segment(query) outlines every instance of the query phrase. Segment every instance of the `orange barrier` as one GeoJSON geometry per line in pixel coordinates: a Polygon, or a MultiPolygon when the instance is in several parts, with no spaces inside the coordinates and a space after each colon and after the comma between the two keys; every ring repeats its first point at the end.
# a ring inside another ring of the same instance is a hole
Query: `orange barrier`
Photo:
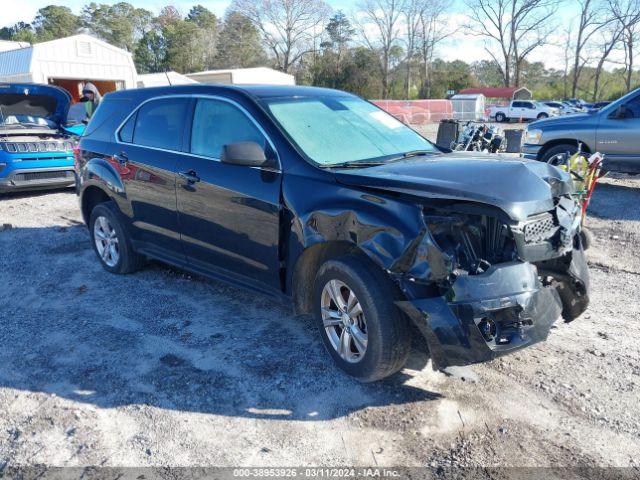
{"type": "Polygon", "coordinates": [[[453,118],[453,108],[451,100],[439,99],[434,100],[372,100],[373,103],[406,124],[421,125],[432,122],[439,122],[440,120],[453,118]]]}

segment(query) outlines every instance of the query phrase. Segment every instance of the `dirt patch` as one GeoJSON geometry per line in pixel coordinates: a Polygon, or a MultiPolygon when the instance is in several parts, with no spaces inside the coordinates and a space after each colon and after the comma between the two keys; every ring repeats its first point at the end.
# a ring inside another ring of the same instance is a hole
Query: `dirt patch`
{"type": "Polygon", "coordinates": [[[626,466],[639,467],[640,419],[637,413],[640,388],[640,216],[640,180],[621,176],[605,179],[594,196],[590,221],[597,243],[589,252],[593,290],[591,308],[571,324],[557,323],[546,342],[472,369],[474,373],[453,377],[433,372],[418,340],[406,369],[386,381],[364,386],[341,374],[330,362],[312,323],[263,298],[154,263],[135,275],[113,276],[100,267],[81,221],[75,195],[69,191],[3,197],[0,201],[0,225],[11,224],[0,235],[0,465],[92,466],[298,466],[302,465],[427,466],[437,472],[452,466],[626,466]]]}

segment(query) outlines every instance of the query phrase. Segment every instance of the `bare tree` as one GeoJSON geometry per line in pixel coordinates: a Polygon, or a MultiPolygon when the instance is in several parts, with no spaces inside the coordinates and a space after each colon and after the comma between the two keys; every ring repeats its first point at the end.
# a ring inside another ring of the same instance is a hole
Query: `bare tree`
{"type": "Polygon", "coordinates": [[[402,11],[405,25],[405,37],[404,42],[406,47],[405,66],[404,93],[405,98],[409,100],[411,81],[412,63],[416,54],[416,46],[420,24],[420,20],[422,12],[427,2],[424,0],[407,0],[402,11]]]}
{"type": "Polygon", "coordinates": [[[572,36],[573,27],[570,23],[564,30],[564,35],[563,62],[564,62],[563,69],[563,94],[564,98],[568,98],[569,84],[568,86],[569,80],[570,66],[572,59],[572,55],[573,47],[571,42],[572,36]]]}
{"type": "Polygon", "coordinates": [[[555,12],[558,4],[557,0],[465,0],[469,9],[470,22],[467,26],[467,30],[472,34],[485,38],[487,42],[485,49],[499,68],[503,77],[504,86],[518,86],[520,82],[522,69],[527,58],[533,50],[546,43],[549,36],[553,30],[551,19],[555,12]],[[498,51],[497,55],[494,49],[497,45],[498,51]]]}
{"type": "Polygon", "coordinates": [[[577,0],[580,10],[580,14],[577,29],[573,65],[573,74],[571,96],[576,97],[579,79],[583,69],[589,59],[584,56],[585,49],[594,35],[601,29],[605,27],[611,20],[607,15],[601,0],[577,0]]]}
{"type": "Polygon", "coordinates": [[[631,84],[634,61],[634,44],[636,39],[640,33],[640,0],[609,0],[609,5],[612,15],[619,23],[622,31],[620,40],[623,45],[625,56],[625,86],[627,91],[631,91],[631,84]]]}
{"type": "Polygon", "coordinates": [[[382,98],[389,97],[390,86],[391,54],[393,47],[397,45],[400,31],[400,18],[404,8],[405,0],[364,0],[358,7],[358,11],[355,16],[354,21],[358,28],[360,36],[368,48],[377,53],[382,79],[382,98]]]}
{"type": "Polygon", "coordinates": [[[447,36],[452,34],[453,30],[444,25],[443,17],[447,4],[442,0],[406,0],[402,13],[402,18],[404,26],[404,43],[406,48],[404,90],[405,98],[408,98],[411,84],[412,69],[416,58],[420,59],[423,80],[420,95],[425,94],[428,89],[430,69],[435,45],[447,36]]]}
{"type": "Polygon", "coordinates": [[[597,101],[599,92],[600,80],[604,66],[613,50],[618,46],[624,32],[622,24],[619,20],[608,22],[606,28],[602,29],[601,32],[602,39],[599,45],[599,49],[601,53],[597,63],[594,75],[594,85],[592,97],[593,102],[597,101]]]}
{"type": "Polygon", "coordinates": [[[426,0],[427,5],[420,13],[420,19],[418,33],[418,45],[420,53],[422,66],[422,84],[420,92],[420,96],[424,98],[431,98],[431,65],[433,61],[435,49],[436,45],[449,36],[453,34],[455,30],[449,27],[445,22],[445,13],[448,5],[445,0],[426,0]]]}
{"type": "Polygon", "coordinates": [[[330,12],[328,5],[322,0],[234,0],[229,10],[240,13],[249,18],[260,32],[268,49],[273,52],[278,66],[282,71],[289,72],[302,56],[314,49],[318,39],[322,33],[324,24],[330,12]]]}

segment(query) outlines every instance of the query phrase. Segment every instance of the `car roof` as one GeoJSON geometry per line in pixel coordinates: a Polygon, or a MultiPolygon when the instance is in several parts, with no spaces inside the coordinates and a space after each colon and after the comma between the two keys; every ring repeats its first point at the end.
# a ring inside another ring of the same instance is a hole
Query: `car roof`
{"type": "Polygon", "coordinates": [[[156,87],[122,90],[108,94],[107,97],[116,98],[134,98],[138,99],[149,98],[156,96],[171,95],[208,94],[212,95],[230,93],[242,94],[255,99],[286,97],[324,97],[328,96],[339,97],[354,96],[350,93],[338,90],[316,87],[288,85],[235,85],[213,84],[187,84],[183,85],[156,87]]]}

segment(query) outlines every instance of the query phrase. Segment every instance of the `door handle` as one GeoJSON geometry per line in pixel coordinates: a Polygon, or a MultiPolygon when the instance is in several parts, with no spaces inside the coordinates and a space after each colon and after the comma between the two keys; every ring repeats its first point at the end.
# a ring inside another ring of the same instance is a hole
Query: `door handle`
{"type": "Polygon", "coordinates": [[[128,161],[128,157],[126,153],[124,151],[119,154],[115,154],[113,157],[121,166],[125,166],[126,165],[128,161]]]}
{"type": "Polygon", "coordinates": [[[190,171],[180,172],[178,174],[179,176],[184,179],[190,184],[201,181],[200,180],[200,179],[197,175],[197,173],[193,170],[188,170],[190,171]]]}

